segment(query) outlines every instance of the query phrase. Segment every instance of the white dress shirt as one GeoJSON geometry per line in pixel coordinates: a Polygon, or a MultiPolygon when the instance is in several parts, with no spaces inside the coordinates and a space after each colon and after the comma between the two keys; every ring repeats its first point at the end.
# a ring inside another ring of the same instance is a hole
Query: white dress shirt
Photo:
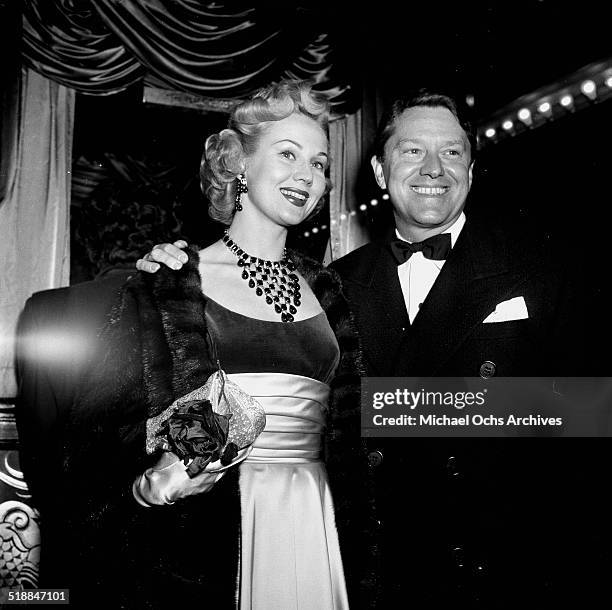
{"type": "MultiPolygon", "coordinates": [[[[398,276],[411,325],[413,323],[421,305],[425,300],[440,272],[445,262],[444,260],[434,260],[425,258],[422,252],[416,252],[404,263],[398,266],[398,276]]],[[[465,214],[462,212],[455,222],[444,233],[449,233],[451,237],[451,247],[453,247],[465,223],[465,214]]],[[[399,239],[407,241],[396,228],[396,234],[399,239]]]]}

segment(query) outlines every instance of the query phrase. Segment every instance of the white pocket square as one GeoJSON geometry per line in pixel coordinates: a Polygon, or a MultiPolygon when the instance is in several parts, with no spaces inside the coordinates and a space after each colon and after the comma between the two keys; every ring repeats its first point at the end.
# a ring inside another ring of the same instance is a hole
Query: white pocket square
{"type": "Polygon", "coordinates": [[[498,304],[495,309],[482,323],[495,323],[515,320],[528,319],[528,312],[524,298],[522,296],[513,298],[498,304]]]}

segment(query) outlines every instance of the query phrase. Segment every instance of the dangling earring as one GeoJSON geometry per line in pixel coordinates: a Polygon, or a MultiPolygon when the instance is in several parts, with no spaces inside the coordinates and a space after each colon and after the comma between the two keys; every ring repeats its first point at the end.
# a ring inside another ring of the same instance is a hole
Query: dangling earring
{"type": "Polygon", "coordinates": [[[238,174],[236,178],[238,182],[236,189],[235,204],[235,211],[237,212],[242,211],[243,207],[241,203],[241,198],[243,193],[247,193],[248,191],[247,183],[246,178],[243,174],[238,174]]]}

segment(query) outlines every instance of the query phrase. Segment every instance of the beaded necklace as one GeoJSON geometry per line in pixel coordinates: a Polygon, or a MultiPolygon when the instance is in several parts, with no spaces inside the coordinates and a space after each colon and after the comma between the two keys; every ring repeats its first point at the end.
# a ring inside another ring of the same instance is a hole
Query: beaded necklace
{"type": "Polygon", "coordinates": [[[295,272],[296,267],[284,248],[282,260],[276,261],[271,261],[252,256],[245,252],[229,235],[229,231],[226,229],[222,240],[229,250],[237,256],[237,266],[242,268],[241,278],[248,282],[249,287],[255,290],[256,295],[265,297],[266,303],[274,307],[276,313],[280,315],[282,322],[293,322],[297,309],[301,304],[301,295],[299,279],[295,272]]]}

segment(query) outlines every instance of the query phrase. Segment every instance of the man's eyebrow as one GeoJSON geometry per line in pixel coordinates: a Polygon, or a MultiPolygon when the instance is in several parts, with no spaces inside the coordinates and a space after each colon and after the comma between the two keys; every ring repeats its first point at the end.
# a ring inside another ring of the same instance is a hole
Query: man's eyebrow
{"type": "MultiPolygon", "coordinates": [[[[461,138],[458,139],[448,140],[442,142],[442,145],[446,146],[449,145],[458,145],[466,146],[467,140],[461,138]]],[[[421,143],[424,139],[417,137],[411,137],[407,138],[403,138],[398,141],[400,145],[408,142],[421,143]]]]}
{"type": "MultiPolygon", "coordinates": [[[[291,143],[297,147],[301,150],[303,149],[303,146],[297,142],[293,140],[289,139],[282,139],[280,140],[275,142],[274,144],[278,144],[280,143],[287,142],[291,143]]],[[[322,151],[318,153],[317,154],[317,155],[324,156],[327,158],[329,157],[327,153],[322,151]]]]}
{"type": "Polygon", "coordinates": [[[449,140],[445,142],[444,141],[444,145],[455,145],[459,144],[460,145],[465,146],[467,142],[467,140],[460,138],[461,139],[449,140]]]}

